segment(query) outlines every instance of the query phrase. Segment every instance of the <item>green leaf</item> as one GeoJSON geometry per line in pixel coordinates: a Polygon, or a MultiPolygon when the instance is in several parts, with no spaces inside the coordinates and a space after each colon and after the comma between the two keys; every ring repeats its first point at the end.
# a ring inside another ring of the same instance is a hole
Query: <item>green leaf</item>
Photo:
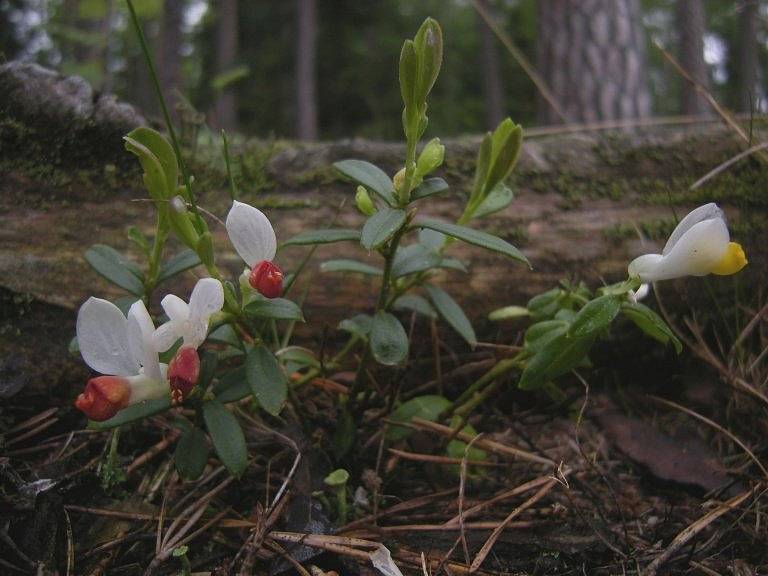
{"type": "Polygon", "coordinates": [[[234,477],[240,476],[248,466],[248,455],[244,435],[240,425],[235,417],[218,400],[213,400],[204,403],[202,409],[203,417],[215,450],[222,463],[234,477]]]}
{"type": "Polygon", "coordinates": [[[502,183],[498,183],[486,197],[475,211],[472,217],[477,218],[492,214],[500,211],[506,208],[512,201],[514,197],[512,190],[502,183]]]}
{"type": "Polygon", "coordinates": [[[528,302],[527,307],[534,321],[552,318],[557,312],[559,308],[559,303],[564,294],[560,288],[554,288],[533,297],[528,302]]]}
{"type": "Polygon", "coordinates": [[[377,194],[391,206],[397,206],[394,190],[394,185],[392,181],[386,173],[376,166],[368,162],[360,160],[349,159],[334,163],[334,167],[342,174],[355,182],[364,186],[377,194]]]}
{"type": "Polygon", "coordinates": [[[238,349],[242,347],[241,342],[237,334],[230,324],[223,324],[211,332],[208,336],[208,341],[223,343],[238,349]]]}
{"type": "Polygon", "coordinates": [[[286,320],[294,320],[303,322],[304,318],[301,310],[298,305],[291,301],[283,298],[275,298],[271,299],[260,299],[252,301],[244,307],[243,312],[250,317],[286,320]]]}
{"type": "Polygon", "coordinates": [[[564,333],[550,341],[545,345],[529,360],[518,384],[519,388],[528,390],[537,388],[577,367],[582,363],[594,340],[593,336],[582,338],[573,338],[564,333]]]}
{"type": "Polygon", "coordinates": [[[464,263],[456,258],[450,257],[443,257],[440,262],[439,267],[446,269],[454,270],[466,273],[468,271],[464,263]]]}
{"type": "MultiPolygon", "coordinates": [[[[159,163],[163,173],[165,190],[165,197],[169,197],[174,194],[178,185],[178,177],[179,173],[178,162],[172,146],[160,133],[153,129],[146,127],[140,127],[131,131],[126,137],[126,142],[139,143],[155,157],[159,163]]],[[[146,169],[142,160],[142,166],[146,169]]],[[[133,150],[130,151],[137,153],[133,150]]]]}
{"type": "Polygon", "coordinates": [[[406,211],[399,209],[391,209],[385,207],[378,211],[370,218],[366,222],[362,230],[361,241],[362,246],[368,250],[376,249],[385,243],[402,227],[406,220],[406,211]]]}
{"type": "Polygon", "coordinates": [[[253,394],[264,409],[271,414],[278,415],[287,397],[287,378],[274,355],[262,345],[254,348],[249,352],[246,361],[246,378],[253,394]]]}
{"type": "Polygon", "coordinates": [[[551,341],[567,332],[570,325],[569,323],[561,320],[546,320],[531,325],[526,331],[524,339],[524,344],[527,349],[533,352],[538,352],[551,341]]]}
{"type": "Polygon", "coordinates": [[[439,74],[443,56],[443,42],[441,29],[437,21],[428,17],[423,23],[415,36],[413,41],[415,51],[418,57],[418,74],[414,93],[416,97],[418,106],[422,104],[431,90],[439,74]]]}
{"type": "Polygon", "coordinates": [[[113,428],[138,420],[143,419],[171,408],[171,401],[170,396],[161,398],[157,399],[145,400],[131,405],[117,413],[113,418],[101,422],[89,421],[88,425],[88,429],[95,430],[105,430],[113,428]]]}
{"type": "Polygon", "coordinates": [[[418,232],[418,242],[426,247],[439,252],[445,245],[446,237],[444,234],[428,228],[421,228],[418,232]]]}
{"type": "Polygon", "coordinates": [[[412,419],[417,417],[429,421],[435,421],[442,413],[446,411],[452,406],[451,402],[442,396],[436,395],[427,395],[415,397],[405,402],[392,412],[389,418],[391,422],[386,434],[387,441],[396,441],[401,440],[407,437],[413,432],[411,428],[398,426],[392,423],[410,423],[412,419]]]}
{"type": "Polygon", "coordinates": [[[187,480],[195,480],[200,477],[204,470],[208,459],[208,442],[205,433],[198,428],[190,426],[183,431],[178,441],[174,455],[175,465],[181,477],[187,480]]]}
{"type": "Polygon", "coordinates": [[[356,435],[356,428],[355,421],[349,410],[345,408],[341,412],[336,424],[332,439],[332,447],[334,456],[339,460],[348,454],[354,444],[356,435]]]}
{"type": "Polygon", "coordinates": [[[283,242],[283,246],[300,245],[310,245],[325,244],[346,241],[360,241],[360,231],[349,229],[325,229],[321,230],[307,231],[299,234],[283,242]]]}
{"type": "Polygon", "coordinates": [[[370,334],[370,345],[374,358],[381,364],[390,366],[399,364],[407,358],[409,346],[408,337],[400,321],[393,315],[383,311],[378,311],[373,319],[370,334]]]}
{"type": "Polygon", "coordinates": [[[223,404],[231,402],[237,401],[251,394],[251,390],[248,384],[245,366],[239,366],[222,376],[214,386],[212,391],[218,401],[223,404]]]}
{"type": "Polygon", "coordinates": [[[457,333],[458,332],[472,348],[477,344],[477,339],[473,328],[469,320],[461,308],[449,294],[438,287],[427,285],[425,288],[433,304],[439,313],[457,333]]]}
{"type": "Polygon", "coordinates": [[[525,307],[511,305],[497,309],[489,313],[488,318],[492,321],[500,321],[530,316],[529,310],[525,307]]]}
{"type": "MultiPolygon", "coordinates": [[[[467,442],[454,439],[447,445],[446,452],[449,457],[459,459],[463,459],[466,451],[468,460],[479,461],[487,459],[487,452],[473,446],[467,451],[467,442]]],[[[473,437],[477,436],[477,430],[471,424],[467,424],[461,431],[463,434],[467,434],[473,437]]],[[[456,429],[461,423],[461,417],[455,414],[452,418],[449,424],[451,428],[456,429]]]]}
{"type": "Polygon", "coordinates": [[[522,144],[522,128],[511,121],[508,117],[499,125],[493,135],[492,142],[492,152],[493,162],[489,171],[486,183],[486,189],[492,190],[498,184],[503,182],[508,176],[516,164],[522,144]]]}
{"type": "Polygon", "coordinates": [[[197,385],[201,390],[205,390],[213,380],[218,366],[219,358],[218,353],[212,350],[206,350],[200,354],[200,370],[197,385]]]}
{"type": "Polygon", "coordinates": [[[442,260],[441,255],[419,243],[401,247],[397,252],[393,260],[392,269],[392,275],[396,278],[419,272],[425,271],[440,265],[442,260]]]}
{"type": "Polygon", "coordinates": [[[433,319],[437,319],[437,313],[429,302],[424,298],[420,296],[407,294],[399,297],[393,304],[393,308],[396,310],[406,310],[416,312],[433,319]]]}
{"type": "Polygon", "coordinates": [[[137,296],[141,296],[144,292],[143,275],[137,265],[109,246],[101,244],[92,245],[85,253],[84,256],[89,265],[103,278],[137,296]]]}
{"type": "Polygon", "coordinates": [[[681,342],[664,320],[651,309],[640,303],[630,303],[624,302],[621,307],[621,312],[634,323],[647,335],[655,339],[665,345],[671,342],[679,355],[682,351],[683,347],[681,342]]]}
{"type": "Polygon", "coordinates": [[[370,315],[364,314],[359,314],[351,318],[342,320],[338,325],[338,329],[358,336],[362,338],[367,338],[371,330],[373,319],[370,315]]]}
{"type": "Polygon", "coordinates": [[[433,177],[425,180],[411,192],[411,200],[416,200],[428,197],[445,191],[449,189],[449,186],[446,181],[438,177],[433,177]]]}
{"type": "Polygon", "coordinates": [[[608,326],[612,322],[619,312],[621,306],[621,302],[620,298],[612,295],[605,295],[590,301],[581,308],[576,315],[569,329],[568,334],[571,337],[580,338],[597,332],[608,326]]]}
{"type": "Polygon", "coordinates": [[[502,239],[484,232],[470,228],[433,219],[423,219],[415,224],[416,227],[428,228],[477,246],[503,254],[531,266],[527,259],[519,250],[509,243],[502,239]]]}
{"type": "Polygon", "coordinates": [[[277,351],[275,355],[279,360],[285,364],[291,364],[303,367],[310,366],[320,368],[320,363],[312,350],[299,346],[289,346],[277,351]]]}
{"type": "Polygon", "coordinates": [[[402,99],[406,109],[416,109],[418,105],[415,98],[415,91],[417,82],[418,70],[418,58],[413,41],[409,39],[405,40],[400,54],[399,63],[399,81],[402,99]]]}
{"type": "Polygon", "coordinates": [[[338,259],[324,262],[320,265],[321,272],[331,273],[332,272],[347,272],[358,273],[368,275],[379,276],[383,275],[383,271],[380,269],[370,265],[357,261],[349,259],[338,259]]]}
{"type": "Polygon", "coordinates": [[[157,281],[160,283],[187,270],[195,267],[201,264],[200,260],[194,251],[186,249],[174,256],[164,264],[162,266],[157,281]]]}

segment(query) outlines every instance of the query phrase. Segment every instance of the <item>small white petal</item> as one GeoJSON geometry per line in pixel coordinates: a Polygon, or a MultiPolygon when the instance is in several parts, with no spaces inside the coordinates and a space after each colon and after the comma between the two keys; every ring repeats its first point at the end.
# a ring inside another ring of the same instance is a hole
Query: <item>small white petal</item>
{"type": "Polygon", "coordinates": [[[84,361],[93,369],[103,374],[121,376],[128,376],[137,374],[139,370],[139,363],[132,355],[129,348],[126,318],[117,306],[105,300],[91,297],[81,307],[78,314],[76,331],[79,348],[84,361]]]}
{"type": "Polygon", "coordinates": [[[628,267],[628,273],[630,277],[638,276],[644,283],[653,282],[659,279],[655,275],[664,257],[659,254],[647,254],[638,257],[631,262],[628,267]]]}
{"type": "Polygon", "coordinates": [[[226,220],[226,226],[231,242],[242,259],[251,267],[255,264],[263,260],[271,261],[275,256],[277,244],[274,229],[266,216],[259,210],[245,203],[234,201],[226,220]]]}
{"type": "Polygon", "coordinates": [[[690,275],[695,276],[703,276],[709,274],[728,248],[730,237],[724,219],[716,218],[700,222],[694,225],[684,234],[680,238],[664,258],[657,271],[658,280],[667,279],[690,275]]]}
{"type": "Polygon", "coordinates": [[[156,379],[160,379],[160,372],[158,354],[154,341],[155,328],[151,318],[142,300],[138,300],[130,308],[127,322],[129,346],[133,355],[143,367],[146,376],[156,379]]]}
{"type": "Polygon", "coordinates": [[[182,322],[188,320],[190,316],[190,312],[189,307],[186,302],[177,296],[172,294],[167,294],[160,303],[169,319],[176,322],[182,322]]]}
{"type": "Polygon", "coordinates": [[[152,378],[144,374],[127,378],[130,389],[129,405],[135,404],[142,401],[164,397],[170,395],[170,389],[167,381],[164,377],[156,378],[152,378]]]}
{"type": "Polygon", "coordinates": [[[156,328],[153,338],[155,348],[160,352],[164,352],[170,349],[178,339],[182,337],[178,328],[177,322],[170,321],[156,328]]]}
{"type": "Polygon", "coordinates": [[[678,241],[682,238],[683,235],[695,225],[701,222],[718,218],[724,220],[724,212],[714,203],[709,203],[693,210],[682,219],[670,236],[663,250],[662,254],[667,255],[678,241]]]}
{"type": "Polygon", "coordinates": [[[190,318],[194,321],[199,319],[207,324],[208,318],[213,314],[221,310],[224,303],[224,295],[223,288],[220,281],[213,278],[206,278],[198,281],[192,293],[189,304],[190,318]]]}

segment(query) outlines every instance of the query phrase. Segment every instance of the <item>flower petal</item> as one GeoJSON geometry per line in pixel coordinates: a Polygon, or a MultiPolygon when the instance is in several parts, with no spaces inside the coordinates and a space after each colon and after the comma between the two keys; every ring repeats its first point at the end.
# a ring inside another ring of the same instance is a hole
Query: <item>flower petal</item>
{"type": "Polygon", "coordinates": [[[169,319],[176,322],[183,322],[189,319],[190,315],[189,307],[186,302],[177,296],[172,294],[167,294],[160,303],[169,319]]]}
{"type": "Polygon", "coordinates": [[[237,252],[250,267],[263,260],[271,261],[275,256],[277,244],[274,229],[266,216],[259,210],[254,207],[244,203],[234,201],[226,220],[226,227],[231,241],[237,252]]]}
{"type": "Polygon", "coordinates": [[[189,303],[190,317],[193,321],[201,320],[207,323],[208,318],[213,314],[221,310],[224,303],[224,295],[223,288],[220,281],[213,278],[205,278],[198,281],[193,290],[189,303]]]}
{"type": "Polygon", "coordinates": [[[706,220],[719,219],[725,220],[723,211],[714,203],[709,203],[693,210],[682,219],[670,236],[663,250],[662,254],[667,255],[678,241],[682,238],[683,235],[695,225],[706,220]]]}
{"type": "Polygon", "coordinates": [[[168,381],[163,378],[159,379],[149,377],[145,374],[127,378],[130,391],[130,396],[127,404],[131,405],[145,400],[161,398],[170,395],[170,389],[168,381]]]}
{"type": "Polygon", "coordinates": [[[664,258],[661,254],[645,254],[634,259],[628,266],[628,273],[630,277],[638,276],[645,283],[657,281],[656,273],[664,258]]]}
{"type": "Polygon", "coordinates": [[[128,341],[131,352],[144,368],[144,373],[148,378],[161,379],[158,354],[154,341],[155,328],[151,318],[142,300],[138,300],[130,308],[127,321],[128,341]]]}
{"type": "Polygon", "coordinates": [[[713,269],[722,258],[728,248],[730,237],[725,221],[721,218],[715,218],[696,223],[685,233],[680,238],[664,258],[664,263],[659,271],[663,277],[659,279],[673,278],[686,275],[699,276],[710,274],[713,269]]]}
{"type": "Polygon", "coordinates": [[[170,349],[178,339],[182,336],[177,329],[177,323],[173,321],[170,321],[156,328],[154,335],[154,347],[160,352],[164,352],[170,349]]]}
{"type": "Polygon", "coordinates": [[[105,300],[91,297],[81,307],[78,314],[76,331],[77,339],[81,354],[86,364],[96,371],[107,375],[128,376],[137,374],[139,370],[139,364],[130,351],[128,341],[126,318],[117,306],[105,300]]]}

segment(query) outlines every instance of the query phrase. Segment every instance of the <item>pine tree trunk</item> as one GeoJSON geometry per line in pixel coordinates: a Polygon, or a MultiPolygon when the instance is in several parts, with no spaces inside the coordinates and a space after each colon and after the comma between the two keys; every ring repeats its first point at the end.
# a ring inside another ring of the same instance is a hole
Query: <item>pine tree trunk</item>
{"type": "MultiPolygon", "coordinates": [[[[650,96],[647,86],[647,69],[645,43],[639,0],[539,0],[538,5],[538,59],[540,72],[570,122],[588,122],[639,118],[650,115],[650,96]]],[[[540,121],[546,125],[563,121],[544,100],[540,99],[540,121]]]]}
{"type": "Polygon", "coordinates": [[[742,112],[751,112],[755,107],[755,100],[757,83],[758,51],[757,35],[759,0],[745,0],[740,3],[738,58],[738,83],[739,107],[742,112]]]}
{"type": "MultiPolygon", "coordinates": [[[[707,67],[704,57],[704,44],[703,39],[706,27],[705,20],[705,11],[703,0],[678,0],[676,6],[676,14],[680,64],[700,86],[707,88],[709,84],[707,67]]],[[[703,97],[689,81],[681,79],[682,84],[681,101],[682,113],[688,115],[706,115],[709,109],[703,97]]]]}
{"type": "MultiPolygon", "coordinates": [[[[491,131],[504,119],[504,99],[498,53],[493,32],[478,12],[476,12],[476,23],[479,42],[479,60],[482,76],[485,111],[486,128],[491,131]]],[[[477,0],[478,4],[487,11],[487,0],[477,0]]]]}
{"type": "MultiPolygon", "coordinates": [[[[238,43],[238,28],[237,24],[238,10],[238,0],[221,0],[218,4],[218,20],[216,38],[216,73],[220,74],[232,68],[237,57],[238,43]]],[[[233,86],[228,86],[223,89],[216,100],[210,113],[211,125],[229,131],[234,131],[237,126],[237,99],[233,86]]]]}
{"type": "MultiPolygon", "coordinates": [[[[175,91],[182,91],[181,78],[181,60],[179,49],[181,42],[181,29],[183,18],[184,0],[164,0],[160,44],[159,64],[158,69],[160,83],[166,100],[171,103],[177,100],[175,91]]],[[[171,112],[174,118],[176,117],[175,109],[172,105],[171,112]]]]}
{"type": "Polygon", "coordinates": [[[316,140],[318,134],[316,96],[316,72],[315,68],[317,27],[317,11],[316,0],[297,0],[297,31],[296,76],[297,136],[298,140],[311,141],[316,140]]]}

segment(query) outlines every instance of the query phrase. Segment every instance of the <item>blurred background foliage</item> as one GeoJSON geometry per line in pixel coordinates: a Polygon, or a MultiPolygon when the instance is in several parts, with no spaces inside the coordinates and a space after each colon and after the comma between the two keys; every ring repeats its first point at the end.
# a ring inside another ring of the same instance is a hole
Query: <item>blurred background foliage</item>
{"type": "MultiPolygon", "coordinates": [[[[156,56],[162,83],[172,102],[206,113],[208,124],[254,135],[305,139],[355,137],[399,139],[401,103],[396,78],[397,62],[403,38],[411,36],[426,15],[434,16],[443,26],[446,45],[443,71],[432,98],[428,135],[446,136],[481,132],[505,115],[526,126],[554,121],[542,113],[543,102],[527,74],[480,17],[478,4],[547,81],[557,84],[556,70],[565,65],[557,59],[546,61],[541,47],[568,35],[567,43],[578,54],[580,37],[601,32],[595,26],[601,17],[618,22],[616,12],[626,8],[644,46],[615,46],[617,51],[637,50],[642,68],[640,77],[649,94],[650,111],[639,108],[638,117],[709,112],[685,104],[686,86],[657,46],[681,56],[687,41],[703,63],[701,80],[721,103],[740,112],[766,111],[765,90],[768,73],[768,4],[765,0],[544,0],[300,0],[280,2],[261,0],[134,0],[156,56]],[[691,38],[681,32],[693,12],[704,16],[691,38]],[[587,28],[578,31],[579,19],[571,14],[588,7],[587,28]],[[557,14],[565,15],[561,25],[547,24],[557,14]]],[[[113,92],[155,117],[158,113],[136,39],[130,29],[124,0],[0,0],[0,60],[30,60],[65,73],[82,75],[100,90],[113,92]]],[[[566,100],[579,86],[552,87],[573,121],[614,120],[599,109],[586,114],[570,109],[566,100]]],[[[602,85],[618,73],[605,68],[594,79],[602,85]]],[[[586,50],[578,57],[588,61],[592,54],[586,50]]]]}

